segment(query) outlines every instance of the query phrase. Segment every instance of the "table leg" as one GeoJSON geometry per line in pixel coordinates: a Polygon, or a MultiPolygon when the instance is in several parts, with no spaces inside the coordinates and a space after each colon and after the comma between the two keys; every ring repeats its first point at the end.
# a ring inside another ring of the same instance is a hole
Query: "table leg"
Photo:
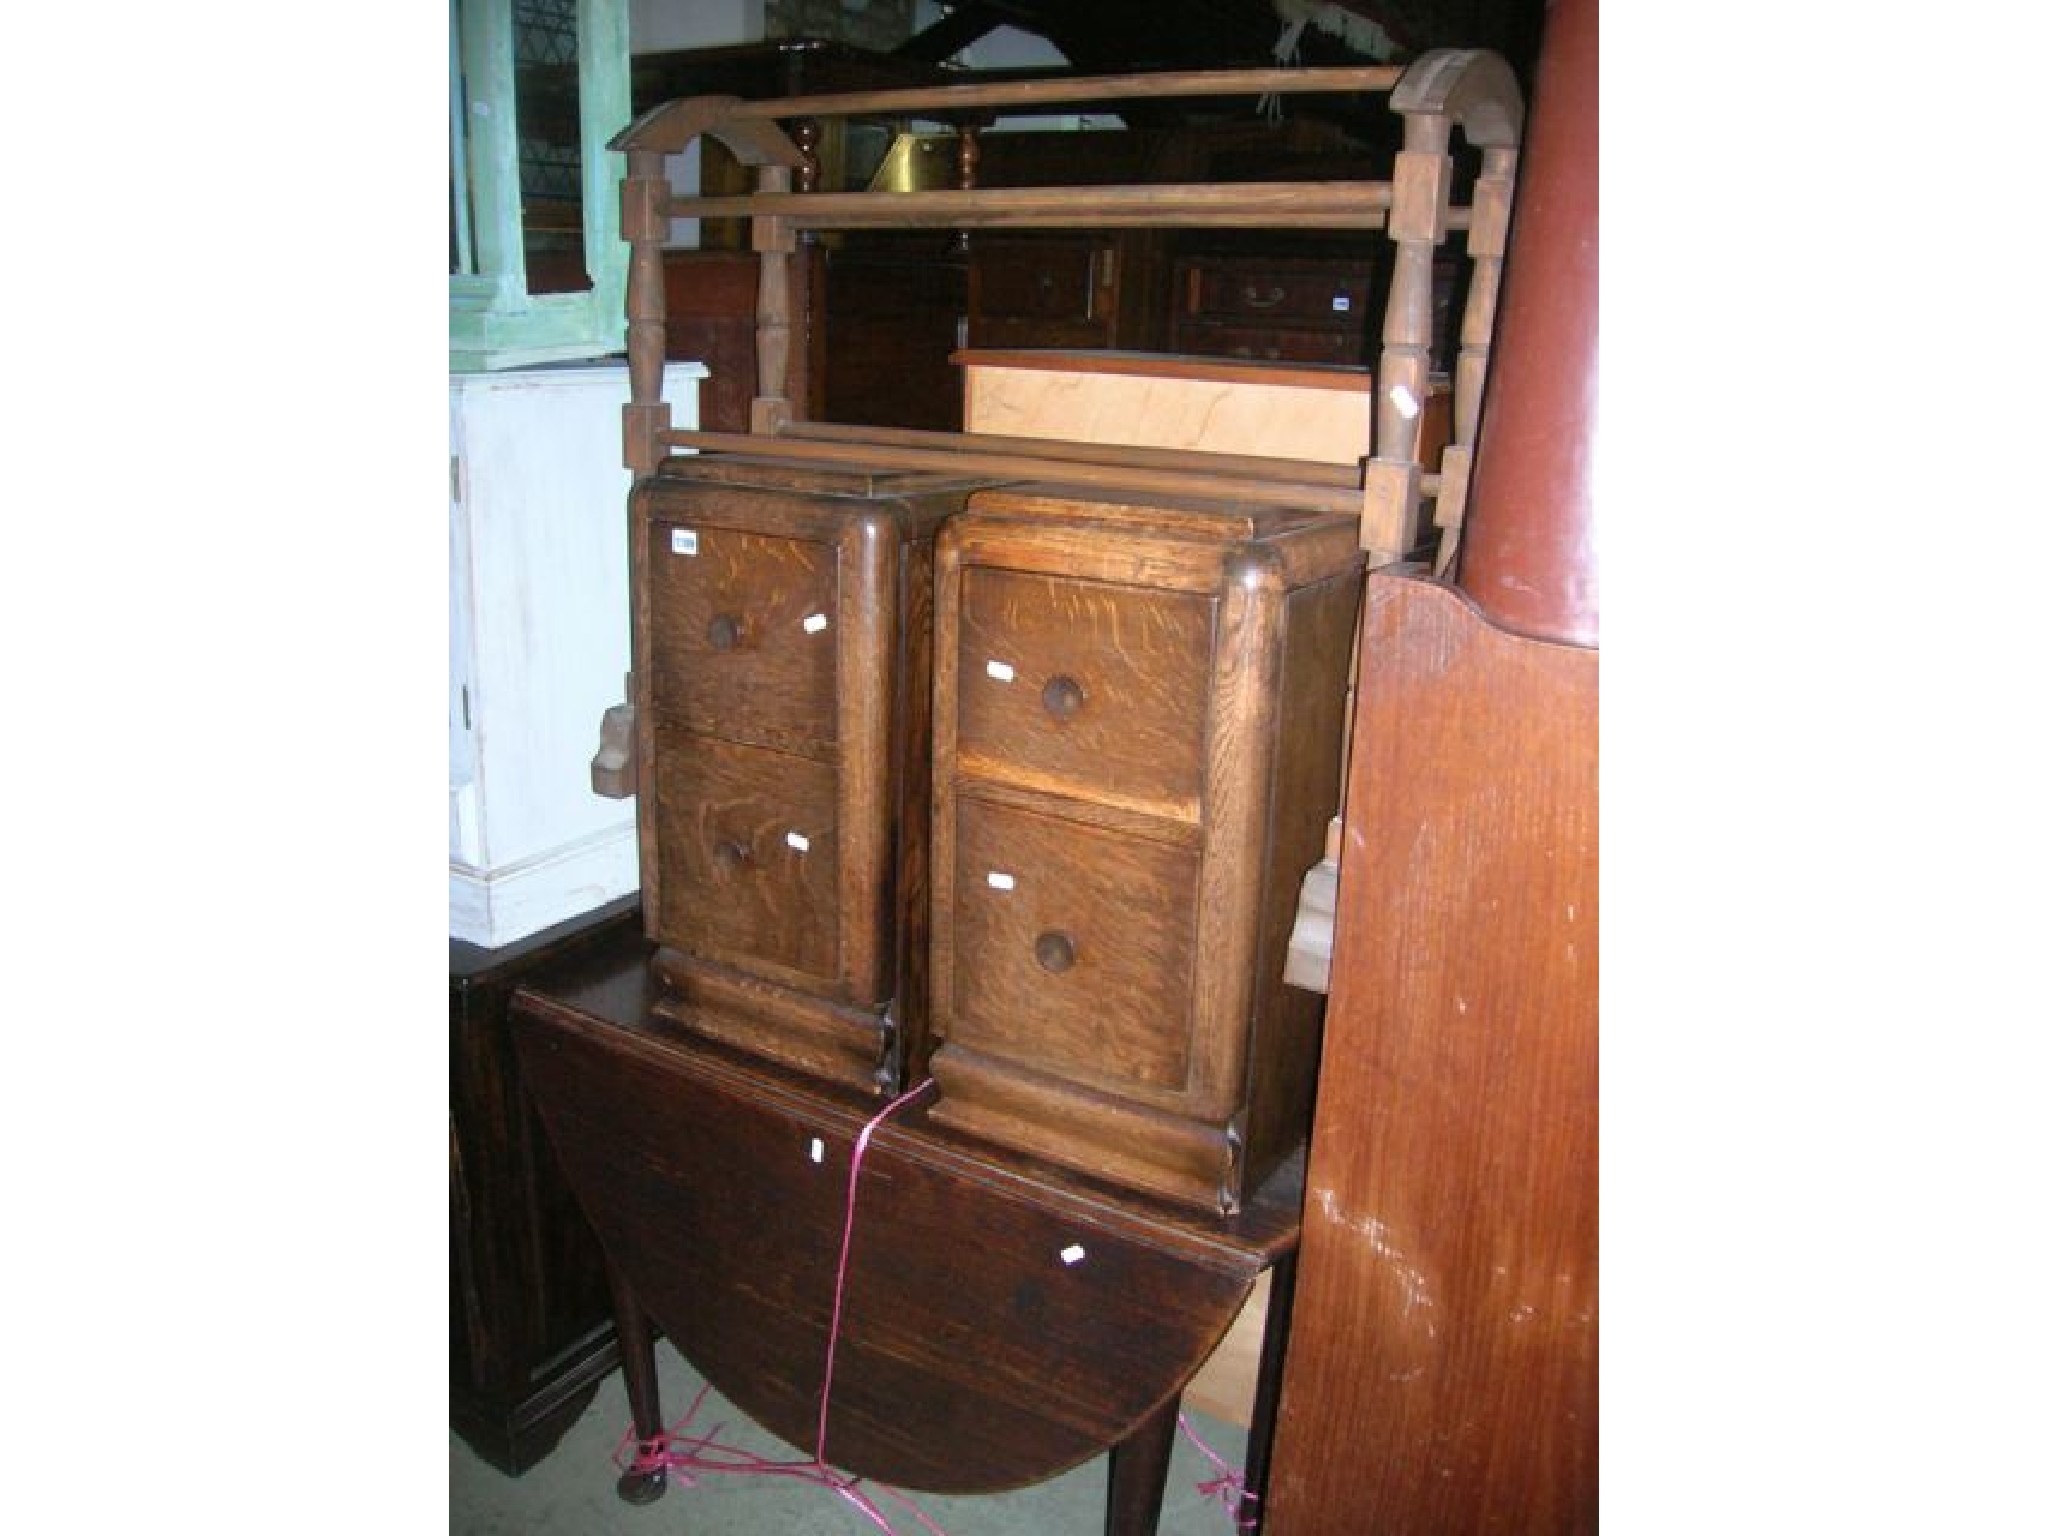
{"type": "Polygon", "coordinates": [[[1161,1510],[1167,1474],[1175,1441],[1180,1403],[1179,1393],[1174,1395],[1149,1419],[1109,1452],[1106,1536],[1155,1536],[1161,1510]]]}
{"type": "Polygon", "coordinates": [[[1251,1422],[1248,1430],[1244,1474],[1244,1497],[1239,1511],[1238,1528],[1243,1536],[1259,1536],[1270,1468],[1271,1450],[1294,1293],[1298,1247],[1279,1256],[1273,1263],[1251,1422]]]}
{"type": "MultiPolygon", "coordinates": [[[[663,1430],[651,1324],[633,1292],[615,1266],[608,1266],[621,1363],[635,1435],[643,1445],[659,1436],[663,1430]]],[[[657,1466],[646,1470],[629,1469],[616,1481],[617,1496],[629,1503],[642,1506],[660,1498],[666,1489],[666,1468],[657,1466]]]]}

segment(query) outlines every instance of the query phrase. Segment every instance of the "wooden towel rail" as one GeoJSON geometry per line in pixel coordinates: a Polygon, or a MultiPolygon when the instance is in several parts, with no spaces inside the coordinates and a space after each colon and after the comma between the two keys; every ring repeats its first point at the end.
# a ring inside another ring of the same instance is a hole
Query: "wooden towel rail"
{"type": "Polygon", "coordinates": [[[725,95],[683,98],[649,110],[610,143],[626,156],[621,228],[632,249],[626,304],[631,397],[624,418],[624,463],[643,478],[676,449],[735,452],[989,475],[1024,475],[1120,489],[1212,494],[1356,513],[1361,543],[1376,564],[1409,557],[1428,545],[1422,512],[1433,503],[1441,563],[1454,551],[1483,397],[1523,116],[1521,94],[1504,59],[1483,50],[1435,50],[1406,68],[1224,70],[974,84],[747,101],[725,95]],[[1394,245],[1394,265],[1375,381],[1373,441],[1362,476],[1326,465],[1010,440],[970,434],[834,429],[799,419],[788,396],[791,299],[787,260],[804,230],[873,228],[1258,227],[1384,230],[1394,245]],[[1026,112],[1123,101],[1312,93],[1386,93],[1404,128],[1391,180],[1134,185],[834,193],[792,190],[814,179],[806,151],[782,125],[838,117],[918,117],[974,123],[998,109],[1026,112]],[[761,265],[756,314],[758,382],[747,435],[675,431],[659,391],[665,344],[662,250],[673,218],[747,217],[761,265]],[[1419,461],[1422,403],[1428,394],[1435,252],[1452,230],[1464,230],[1473,270],[1459,329],[1451,434],[1437,475],[1419,461]],[[676,196],[666,178],[666,159],[706,136],[719,140],[755,177],[749,196],[676,196]],[[1470,204],[1451,203],[1453,129],[1480,151],[1470,204]]]}

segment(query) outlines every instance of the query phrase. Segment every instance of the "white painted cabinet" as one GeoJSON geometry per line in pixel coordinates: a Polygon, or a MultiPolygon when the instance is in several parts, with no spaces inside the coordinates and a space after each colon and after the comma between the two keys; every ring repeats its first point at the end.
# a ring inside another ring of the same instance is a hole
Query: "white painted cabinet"
{"type": "MultiPolygon", "coordinates": [[[[449,916],[451,936],[492,949],[602,905],[639,887],[633,801],[595,795],[589,774],[605,709],[623,701],[631,658],[626,506],[630,477],[621,462],[621,409],[629,394],[624,363],[607,361],[450,376],[449,916]]],[[[696,427],[699,363],[673,363],[663,381],[675,428],[696,427]]]]}

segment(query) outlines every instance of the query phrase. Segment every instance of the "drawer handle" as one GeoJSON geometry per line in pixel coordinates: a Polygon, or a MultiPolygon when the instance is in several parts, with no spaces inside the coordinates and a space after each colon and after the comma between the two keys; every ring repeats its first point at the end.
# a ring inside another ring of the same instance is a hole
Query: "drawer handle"
{"type": "Polygon", "coordinates": [[[727,838],[718,840],[713,849],[713,861],[721,871],[730,873],[751,862],[751,850],[746,844],[727,838]]]}
{"type": "Polygon", "coordinates": [[[1046,685],[1042,694],[1042,703],[1049,714],[1060,720],[1070,720],[1082,708],[1086,698],[1084,689],[1078,681],[1066,675],[1056,675],[1046,685]]]}
{"type": "Polygon", "coordinates": [[[1255,288],[1248,285],[1243,290],[1242,299],[1249,307],[1262,309],[1274,307],[1283,302],[1286,296],[1284,287],[1276,285],[1262,294],[1255,288]]]}
{"type": "Polygon", "coordinates": [[[741,633],[741,625],[738,618],[727,614],[718,614],[708,624],[708,640],[713,649],[719,651],[729,651],[738,644],[741,633]]]}
{"type": "Polygon", "coordinates": [[[1075,963],[1076,947],[1072,938],[1064,932],[1053,930],[1040,934],[1034,944],[1034,955],[1041,967],[1049,973],[1058,974],[1068,971],[1075,963]]]}

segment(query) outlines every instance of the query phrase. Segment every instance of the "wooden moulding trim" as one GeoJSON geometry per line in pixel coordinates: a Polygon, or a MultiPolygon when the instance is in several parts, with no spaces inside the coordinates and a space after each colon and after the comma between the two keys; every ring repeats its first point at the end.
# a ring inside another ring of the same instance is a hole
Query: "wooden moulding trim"
{"type": "Polygon", "coordinates": [[[1226,1203],[1233,1162],[1226,1127],[1183,1112],[1184,1096],[1135,1084],[1091,1084],[1052,1076],[1036,1067],[950,1039],[933,1056],[930,1069],[940,1085],[940,1097],[929,1113],[933,1122],[980,1134],[1054,1163],[1100,1176],[1108,1165],[1115,1165],[1109,1177],[1162,1196],[1213,1210],[1226,1203]]]}

